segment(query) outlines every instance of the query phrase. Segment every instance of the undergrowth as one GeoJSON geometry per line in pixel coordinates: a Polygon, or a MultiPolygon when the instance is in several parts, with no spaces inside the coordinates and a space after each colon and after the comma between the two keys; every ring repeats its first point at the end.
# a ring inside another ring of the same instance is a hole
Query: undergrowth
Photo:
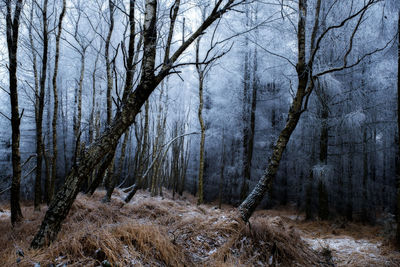
{"type": "Polygon", "coordinates": [[[185,195],[173,200],[167,191],[163,198],[159,197],[151,198],[147,192],[138,192],[131,203],[124,205],[122,191],[117,190],[110,203],[101,203],[103,191],[96,192],[92,197],[80,194],[74,204],[56,241],[46,248],[38,250],[29,249],[29,244],[37,230],[44,215],[45,205],[40,212],[34,212],[32,206],[23,206],[24,221],[12,229],[8,217],[0,217],[0,263],[4,266],[33,266],[36,262],[43,266],[63,264],[70,266],[98,266],[102,264],[112,266],[261,266],[325,266],[323,256],[312,250],[302,240],[296,230],[277,217],[254,217],[247,226],[238,218],[236,209],[228,208],[221,210],[209,205],[196,206],[193,196],[185,195]]]}

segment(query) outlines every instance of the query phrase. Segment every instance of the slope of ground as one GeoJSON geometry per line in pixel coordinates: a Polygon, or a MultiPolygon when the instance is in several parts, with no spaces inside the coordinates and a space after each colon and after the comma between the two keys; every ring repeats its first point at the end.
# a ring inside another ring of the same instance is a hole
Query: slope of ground
{"type": "MultiPolygon", "coordinates": [[[[319,248],[319,240],[326,238],[321,234],[312,235],[313,229],[321,229],[314,225],[308,225],[311,231],[307,233],[307,224],[296,221],[292,213],[283,214],[272,211],[258,211],[252,219],[249,227],[238,220],[236,210],[230,207],[226,207],[220,210],[211,205],[196,206],[194,196],[186,195],[174,199],[166,190],[163,197],[150,197],[148,193],[143,191],[138,192],[131,203],[124,205],[123,198],[125,194],[118,189],[112,199],[111,203],[105,204],[100,201],[105,192],[100,190],[91,197],[80,194],[76,200],[57,240],[47,248],[40,250],[29,250],[29,244],[40,224],[46,209],[44,205],[41,212],[34,212],[32,206],[23,205],[24,221],[12,230],[9,221],[9,208],[5,206],[0,207],[0,260],[1,266],[34,266],[40,262],[40,266],[210,266],[329,266],[329,260],[324,249],[319,248]]],[[[370,252],[376,255],[381,255],[387,266],[397,266],[393,255],[383,256],[380,250],[370,252]]],[[[335,254],[335,249],[342,250],[340,246],[329,243],[335,261],[339,263],[342,258],[335,254]]],[[[374,266],[372,265],[358,265],[353,266],[374,266]]]]}
{"type": "Polygon", "coordinates": [[[208,265],[213,266],[324,266],[321,255],[312,250],[300,237],[294,229],[289,227],[278,217],[266,218],[262,217],[252,219],[251,228],[236,218],[236,210],[232,208],[217,209],[211,205],[196,206],[192,196],[187,195],[174,199],[168,192],[164,192],[164,198],[159,197],[151,198],[147,192],[138,192],[131,204],[122,205],[123,191],[117,191],[108,205],[100,202],[104,192],[100,191],[90,197],[83,195],[78,196],[57,240],[46,249],[38,250],[29,250],[29,244],[44,215],[45,205],[40,212],[34,212],[31,206],[23,206],[24,221],[12,230],[10,225],[7,206],[3,206],[0,218],[0,263],[4,266],[33,266],[38,263],[42,266],[200,266],[208,265]]]}

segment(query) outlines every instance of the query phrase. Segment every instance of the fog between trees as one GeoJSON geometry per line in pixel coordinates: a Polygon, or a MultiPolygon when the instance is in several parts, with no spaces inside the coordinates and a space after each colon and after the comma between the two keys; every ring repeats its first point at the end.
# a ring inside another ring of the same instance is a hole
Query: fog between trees
{"type": "Polygon", "coordinates": [[[398,72],[398,4],[394,1],[329,1],[313,0],[255,1],[221,0],[215,1],[97,0],[29,1],[5,0],[1,2],[0,46],[1,156],[0,197],[12,199],[12,224],[22,219],[18,199],[34,200],[36,210],[44,201],[50,205],[42,225],[32,244],[33,248],[43,246],[47,239],[54,240],[78,192],[92,193],[102,185],[108,190],[102,201],[110,201],[114,188],[130,188],[132,199],[137,189],[148,189],[153,196],[162,195],[164,187],[177,194],[187,191],[197,196],[199,203],[215,201],[239,206],[239,214],[246,222],[256,207],[268,208],[290,204],[305,212],[308,218],[330,219],[341,216],[347,219],[373,223],[381,212],[397,213],[397,179],[399,171],[398,72]]]}

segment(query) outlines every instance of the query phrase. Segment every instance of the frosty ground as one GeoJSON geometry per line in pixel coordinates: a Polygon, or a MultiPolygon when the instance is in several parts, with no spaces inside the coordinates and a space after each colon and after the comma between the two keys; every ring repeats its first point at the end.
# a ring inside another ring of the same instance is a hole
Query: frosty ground
{"type": "Polygon", "coordinates": [[[381,234],[382,228],[349,223],[304,221],[303,216],[290,209],[264,210],[257,211],[248,225],[243,224],[237,217],[235,208],[228,206],[218,209],[216,205],[210,204],[197,206],[194,196],[186,194],[173,198],[169,191],[164,191],[164,197],[151,197],[146,191],[140,191],[129,205],[123,203],[124,191],[117,190],[110,203],[101,203],[103,191],[96,192],[93,196],[79,195],[67,219],[57,240],[48,248],[40,250],[29,250],[29,244],[43,217],[46,207],[42,206],[42,212],[34,212],[33,207],[28,204],[23,206],[24,221],[12,230],[9,220],[9,206],[3,205],[0,210],[0,230],[2,234],[0,241],[0,262],[5,266],[33,266],[38,263],[42,266],[100,266],[281,266],[400,266],[400,255],[381,234]]]}

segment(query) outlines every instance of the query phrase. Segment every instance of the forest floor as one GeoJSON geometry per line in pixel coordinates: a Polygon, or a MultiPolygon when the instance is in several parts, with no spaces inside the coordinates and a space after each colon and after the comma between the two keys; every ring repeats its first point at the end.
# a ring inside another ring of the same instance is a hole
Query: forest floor
{"type": "Polygon", "coordinates": [[[384,229],[381,225],[373,226],[352,222],[348,222],[339,219],[334,221],[306,221],[304,214],[299,213],[292,209],[287,207],[277,208],[279,209],[257,211],[257,216],[279,216],[286,224],[296,228],[300,235],[302,240],[306,242],[313,249],[328,257],[335,266],[400,266],[400,253],[397,248],[393,246],[391,241],[387,239],[384,229]]]}
{"type": "Polygon", "coordinates": [[[57,240],[46,249],[38,250],[29,250],[29,244],[38,228],[46,210],[45,204],[40,212],[35,212],[30,204],[23,205],[24,221],[12,229],[10,223],[9,205],[0,205],[0,266],[60,266],[253,266],[400,266],[400,254],[382,237],[380,228],[350,223],[324,222],[305,222],[302,215],[290,209],[264,210],[257,211],[251,219],[250,227],[242,223],[237,217],[236,209],[225,205],[221,210],[210,204],[197,206],[195,197],[187,194],[173,198],[170,192],[164,190],[164,197],[150,197],[149,192],[139,191],[128,205],[121,201],[126,194],[118,189],[113,196],[111,203],[100,203],[105,191],[98,191],[91,197],[80,194],[62,228],[57,240]]]}

